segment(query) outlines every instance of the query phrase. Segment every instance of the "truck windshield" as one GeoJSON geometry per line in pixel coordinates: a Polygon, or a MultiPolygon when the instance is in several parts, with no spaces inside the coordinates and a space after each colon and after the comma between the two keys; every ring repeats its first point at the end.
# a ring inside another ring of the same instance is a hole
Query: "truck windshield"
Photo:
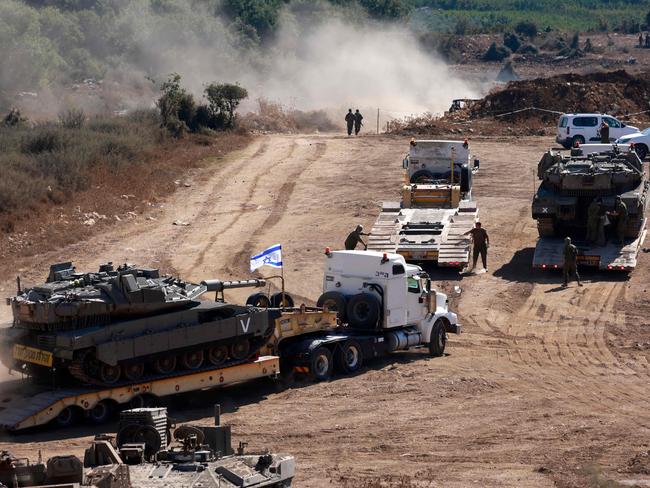
{"type": "Polygon", "coordinates": [[[416,277],[409,277],[408,280],[408,292],[413,293],[420,293],[420,280],[415,278],[416,277]]]}

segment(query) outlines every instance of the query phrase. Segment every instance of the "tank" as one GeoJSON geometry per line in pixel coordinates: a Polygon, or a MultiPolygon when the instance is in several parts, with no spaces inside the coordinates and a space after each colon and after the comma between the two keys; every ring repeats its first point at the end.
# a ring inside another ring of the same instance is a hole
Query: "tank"
{"type": "MultiPolygon", "coordinates": [[[[264,344],[273,331],[273,320],[280,313],[276,310],[229,304],[224,301],[203,301],[198,299],[208,291],[223,291],[229,282],[205,281],[200,284],[190,283],[171,276],[161,276],[158,270],[124,264],[115,269],[111,263],[100,266],[98,272],[80,273],[69,262],[52,265],[46,282],[24,290],[18,281],[18,295],[8,300],[13,312],[12,326],[0,330],[1,360],[11,369],[21,371],[38,380],[73,380],[80,383],[107,386],[126,384],[210,368],[227,366],[249,360],[264,344]]],[[[260,286],[262,279],[249,282],[233,282],[238,286],[260,286]]]]}
{"type": "Polygon", "coordinates": [[[609,234],[613,233],[615,226],[610,212],[615,210],[617,196],[621,198],[628,210],[628,221],[624,238],[636,238],[645,226],[645,217],[649,184],[643,170],[642,162],[634,152],[621,152],[614,150],[606,152],[583,155],[581,150],[574,148],[569,155],[552,150],[545,153],[538,164],[537,175],[541,182],[532,201],[532,217],[537,220],[540,237],[570,237],[581,239],[585,237],[587,230],[587,209],[594,200],[600,201],[600,215],[609,217],[606,228],[609,234]]]}

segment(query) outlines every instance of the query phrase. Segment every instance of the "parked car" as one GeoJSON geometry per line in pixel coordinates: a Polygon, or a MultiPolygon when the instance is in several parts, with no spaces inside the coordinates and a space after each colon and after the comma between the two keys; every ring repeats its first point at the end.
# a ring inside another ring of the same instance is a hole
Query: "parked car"
{"type": "Polygon", "coordinates": [[[620,144],[633,144],[634,150],[642,161],[648,154],[650,146],[650,127],[640,132],[625,135],[620,137],[616,142],[620,144]]]}
{"type": "Polygon", "coordinates": [[[557,134],[556,141],[567,149],[576,145],[576,143],[582,144],[590,142],[601,142],[600,129],[603,120],[610,126],[609,137],[610,141],[615,141],[621,137],[630,134],[637,133],[640,129],[628,125],[607,114],[585,113],[575,113],[573,114],[562,114],[559,119],[557,127],[557,134]]]}

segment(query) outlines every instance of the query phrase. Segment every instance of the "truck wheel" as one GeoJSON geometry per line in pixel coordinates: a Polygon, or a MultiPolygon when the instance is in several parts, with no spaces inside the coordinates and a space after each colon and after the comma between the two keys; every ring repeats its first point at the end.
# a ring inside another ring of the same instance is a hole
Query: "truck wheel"
{"type": "Polygon", "coordinates": [[[426,183],[431,182],[435,179],[433,174],[427,170],[418,170],[411,176],[410,181],[412,183],[418,183],[422,184],[426,183]]]}
{"type": "Polygon", "coordinates": [[[329,349],[323,346],[320,346],[311,353],[310,370],[312,377],[317,381],[326,381],[331,377],[333,366],[332,355],[329,349]]]}
{"type": "Polygon", "coordinates": [[[113,410],[112,406],[109,402],[104,400],[97,403],[88,413],[88,418],[90,422],[97,425],[105,423],[109,420],[112,414],[113,410]]]}
{"type": "Polygon", "coordinates": [[[445,326],[443,320],[439,319],[434,323],[434,326],[432,328],[429,343],[429,352],[432,357],[439,357],[443,355],[445,349],[447,338],[445,326]]]}
{"type": "Polygon", "coordinates": [[[574,136],[572,139],[571,147],[577,147],[577,145],[581,145],[585,144],[585,141],[584,137],[577,135],[578,136],[574,136]]]}
{"type": "Polygon", "coordinates": [[[381,308],[379,300],[375,295],[368,293],[360,293],[351,298],[347,306],[347,315],[350,325],[357,328],[370,329],[375,328],[379,319],[380,309],[381,308]]]}
{"type": "Polygon", "coordinates": [[[322,294],[317,301],[317,307],[322,308],[326,306],[329,311],[337,312],[339,320],[343,323],[347,322],[347,315],[346,311],[347,307],[347,299],[342,293],[334,291],[329,291],[322,294]]]}
{"type": "Polygon", "coordinates": [[[292,297],[288,293],[284,292],[284,301],[282,298],[282,294],[283,293],[279,292],[272,295],[270,300],[272,307],[277,308],[290,308],[294,307],[294,301],[292,297]]]}
{"type": "Polygon", "coordinates": [[[271,306],[271,302],[267,296],[263,293],[255,293],[250,295],[246,301],[246,305],[249,305],[261,308],[267,308],[271,306]]]}
{"type": "Polygon", "coordinates": [[[346,374],[352,374],[358,371],[363,366],[363,353],[360,344],[355,340],[348,340],[337,350],[336,357],[337,368],[342,372],[346,374]]]}
{"type": "Polygon", "coordinates": [[[62,428],[70,427],[75,424],[79,418],[81,411],[79,407],[73,406],[68,406],[63,409],[54,420],[55,425],[62,428]]]}
{"type": "Polygon", "coordinates": [[[647,155],[648,153],[648,147],[644,144],[635,144],[634,146],[634,150],[641,161],[643,161],[647,155]]]}

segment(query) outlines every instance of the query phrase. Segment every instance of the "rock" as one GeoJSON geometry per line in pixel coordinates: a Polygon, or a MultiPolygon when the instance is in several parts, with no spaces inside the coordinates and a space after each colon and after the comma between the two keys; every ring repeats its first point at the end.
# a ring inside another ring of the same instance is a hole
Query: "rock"
{"type": "Polygon", "coordinates": [[[123,220],[117,215],[114,215],[115,220],[119,222],[123,220]]]}
{"type": "Polygon", "coordinates": [[[93,226],[96,224],[96,220],[94,218],[90,218],[84,221],[83,220],[83,225],[89,226],[93,226]]]}
{"type": "Polygon", "coordinates": [[[192,185],[192,184],[188,182],[184,182],[183,185],[185,187],[191,187],[192,185]]]}
{"type": "Polygon", "coordinates": [[[175,221],[174,221],[172,225],[181,226],[188,226],[191,224],[188,222],[177,220],[175,221]]]}
{"type": "Polygon", "coordinates": [[[136,218],[137,216],[138,215],[134,212],[130,211],[131,212],[127,212],[126,214],[128,218],[136,218]]]}
{"type": "Polygon", "coordinates": [[[156,221],[158,220],[154,217],[152,216],[148,216],[147,215],[146,220],[152,221],[156,221]]]}

